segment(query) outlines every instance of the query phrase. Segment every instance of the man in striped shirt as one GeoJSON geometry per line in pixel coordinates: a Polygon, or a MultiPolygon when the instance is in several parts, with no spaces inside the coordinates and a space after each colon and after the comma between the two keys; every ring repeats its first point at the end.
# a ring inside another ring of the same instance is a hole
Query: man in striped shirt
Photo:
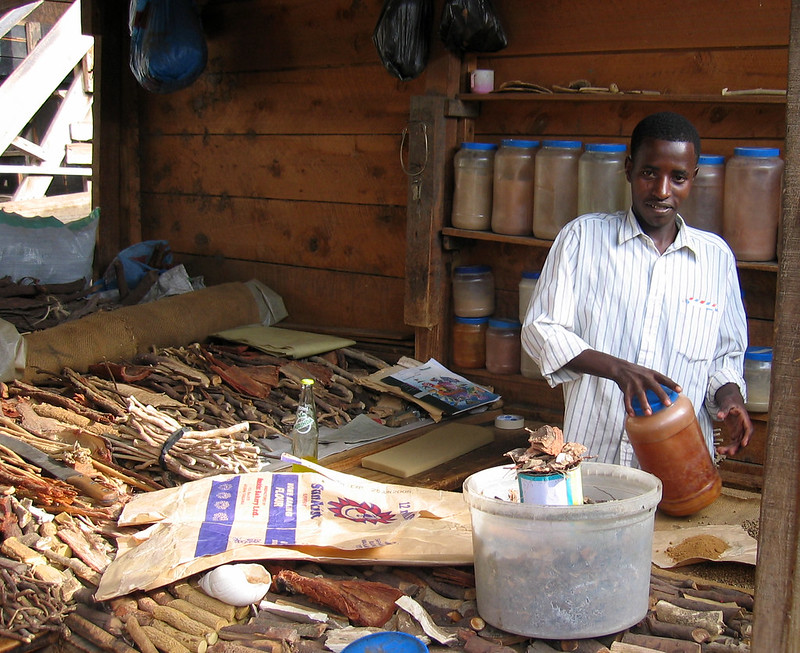
{"type": "Polygon", "coordinates": [[[583,443],[598,461],[635,466],[635,456],[624,429],[626,414],[633,415],[632,402],[635,396],[646,414],[652,413],[645,391],[653,390],[665,406],[671,403],[662,385],[688,396],[694,407],[710,453],[713,449],[712,418],[725,422],[731,441],[717,448],[718,454],[731,455],[748,444],[753,428],[744,403],[743,359],[747,343],[747,330],[734,255],[719,236],[687,226],[678,213],[679,204],[688,194],[696,173],[701,139],[692,124],[678,113],[662,112],[644,118],[633,131],[625,172],[631,185],[632,207],[627,212],[582,215],[561,229],[548,255],[522,329],[522,343],[552,387],[562,383],[565,401],[564,435],[567,440],[583,443]]]}

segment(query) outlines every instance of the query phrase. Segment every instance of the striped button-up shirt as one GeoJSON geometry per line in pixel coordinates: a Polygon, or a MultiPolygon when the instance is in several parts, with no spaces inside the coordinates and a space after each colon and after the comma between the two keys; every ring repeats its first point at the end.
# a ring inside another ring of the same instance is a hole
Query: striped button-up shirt
{"type": "Polygon", "coordinates": [[[522,345],[537,363],[551,387],[562,383],[565,402],[564,439],[585,444],[596,461],[638,466],[624,429],[625,413],[622,392],[613,380],[568,371],[564,366],[586,349],[593,349],[659,371],[678,383],[694,406],[709,449],[713,451],[712,416],[718,411],[714,393],[729,381],[738,384],[744,396],[743,363],[747,340],[747,330],[734,256],[725,242],[716,235],[689,227],[679,218],[678,236],[662,255],[640,227],[631,211],[612,214],[587,214],[563,227],[550,250],[530,304],[522,331],[522,345]]]}

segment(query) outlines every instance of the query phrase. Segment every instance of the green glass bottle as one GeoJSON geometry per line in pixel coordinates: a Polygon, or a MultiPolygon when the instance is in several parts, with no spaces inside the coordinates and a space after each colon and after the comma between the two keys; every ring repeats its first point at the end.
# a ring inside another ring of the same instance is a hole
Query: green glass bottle
{"type": "MultiPolygon", "coordinates": [[[[296,419],[290,434],[292,445],[292,454],[298,457],[316,463],[318,459],[318,447],[319,439],[314,396],[314,380],[307,378],[301,380],[301,390],[296,413],[296,419]]],[[[292,466],[292,471],[299,472],[311,471],[304,466],[296,464],[292,466]]]]}

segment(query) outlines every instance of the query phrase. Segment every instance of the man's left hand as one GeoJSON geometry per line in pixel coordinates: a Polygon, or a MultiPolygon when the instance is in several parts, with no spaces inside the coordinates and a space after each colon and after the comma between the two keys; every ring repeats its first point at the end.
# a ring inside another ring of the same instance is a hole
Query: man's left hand
{"type": "Polygon", "coordinates": [[[730,436],[730,440],[727,444],[716,447],[717,454],[724,456],[730,456],[734,455],[748,444],[754,429],[748,412],[744,405],[744,401],[738,387],[734,384],[727,384],[717,391],[715,398],[719,407],[717,419],[725,422],[726,430],[730,436]]]}

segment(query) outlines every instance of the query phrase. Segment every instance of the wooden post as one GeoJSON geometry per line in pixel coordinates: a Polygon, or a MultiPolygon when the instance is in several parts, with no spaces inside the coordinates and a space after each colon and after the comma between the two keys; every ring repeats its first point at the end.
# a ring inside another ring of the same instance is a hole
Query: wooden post
{"type": "Polygon", "coordinates": [[[800,650],[800,508],[800,447],[797,440],[800,435],[800,364],[800,278],[798,271],[800,264],[800,0],[792,0],[787,95],[787,130],[784,153],[786,164],[775,325],[776,331],[773,361],[770,411],[760,523],[752,650],[788,653],[800,650]]]}
{"type": "Polygon", "coordinates": [[[98,0],[84,0],[87,6],[83,16],[84,32],[91,31],[95,37],[95,99],[93,104],[94,152],[92,194],[92,207],[101,207],[95,270],[100,275],[121,249],[142,240],[139,197],[140,193],[138,114],[136,102],[136,83],[128,66],[128,6],[124,3],[105,3],[98,0]]]}
{"type": "Polygon", "coordinates": [[[446,362],[449,321],[443,319],[450,299],[448,261],[441,242],[441,230],[449,218],[450,194],[452,190],[452,159],[459,142],[459,122],[449,109],[452,105],[452,97],[459,91],[460,59],[444,49],[439,39],[433,39],[431,57],[426,72],[426,95],[411,98],[408,132],[408,152],[405,167],[408,175],[406,269],[404,321],[415,328],[415,357],[424,361],[431,357],[446,362]]]}

